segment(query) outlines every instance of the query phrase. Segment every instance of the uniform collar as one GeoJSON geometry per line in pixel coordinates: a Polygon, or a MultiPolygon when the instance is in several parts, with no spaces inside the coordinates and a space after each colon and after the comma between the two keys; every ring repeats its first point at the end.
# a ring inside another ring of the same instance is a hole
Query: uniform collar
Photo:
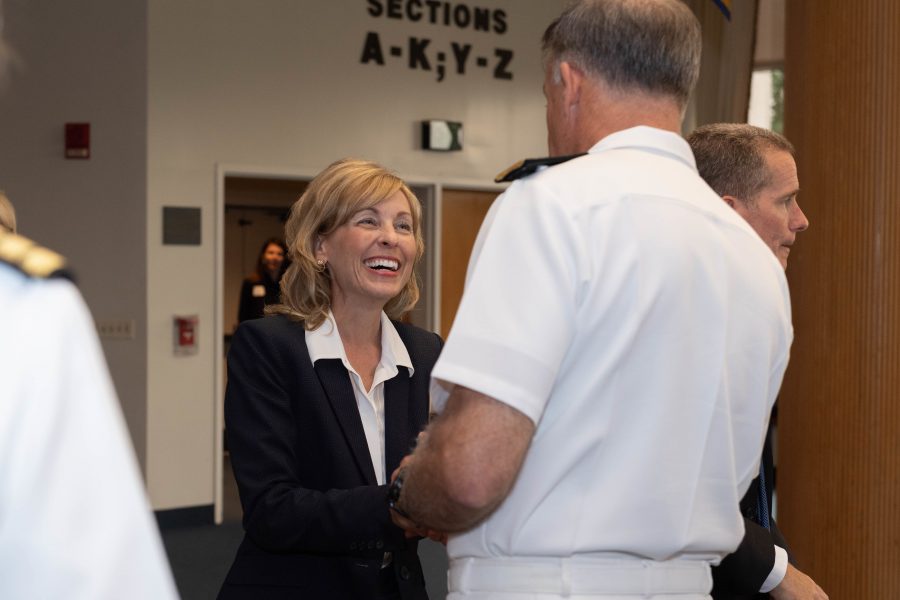
{"type": "MultiPolygon", "coordinates": [[[[313,364],[320,359],[340,359],[347,369],[351,370],[335,320],[329,309],[326,319],[315,330],[306,330],[305,335],[307,347],[313,364]]],[[[395,327],[386,314],[382,310],[381,317],[381,365],[394,370],[401,366],[407,368],[409,376],[413,375],[414,369],[408,352],[395,327]]]]}
{"type": "Polygon", "coordinates": [[[686,140],[676,133],[647,126],[639,126],[611,133],[599,141],[588,152],[594,154],[610,150],[632,148],[669,156],[685,164],[695,171],[697,170],[694,156],[686,140]]]}

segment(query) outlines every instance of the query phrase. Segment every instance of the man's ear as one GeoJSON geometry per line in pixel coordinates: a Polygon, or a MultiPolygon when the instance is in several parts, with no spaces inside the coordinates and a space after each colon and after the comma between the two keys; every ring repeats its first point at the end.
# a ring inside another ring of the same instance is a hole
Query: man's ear
{"type": "Polygon", "coordinates": [[[739,201],[736,197],[728,195],[726,195],[721,198],[733,209],[735,208],[735,204],[739,201]]]}
{"type": "Polygon", "coordinates": [[[576,104],[580,101],[582,90],[582,86],[584,79],[584,72],[576,66],[566,61],[559,62],[560,81],[563,87],[563,99],[566,106],[572,106],[576,104]]]}

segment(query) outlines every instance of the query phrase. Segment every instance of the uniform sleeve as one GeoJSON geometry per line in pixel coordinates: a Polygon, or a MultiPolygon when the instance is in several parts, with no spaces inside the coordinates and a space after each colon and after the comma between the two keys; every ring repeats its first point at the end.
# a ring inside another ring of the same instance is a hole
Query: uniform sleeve
{"type": "MultiPolygon", "coordinates": [[[[517,182],[497,200],[499,204],[479,233],[470,263],[467,284],[445,348],[433,372],[444,388],[461,385],[494,398],[518,410],[535,422],[539,420],[574,332],[576,296],[584,253],[578,228],[563,202],[538,183],[530,179],[517,182]]],[[[445,398],[438,396],[437,408],[442,409],[445,398]]]]}
{"type": "Polygon", "coordinates": [[[68,282],[61,282],[33,282],[33,290],[19,299],[14,319],[5,319],[0,354],[3,385],[0,389],[0,561],[5,567],[0,583],[0,598],[135,599],[170,599],[177,595],[103,356],[89,314],[76,290],[68,282]]]}

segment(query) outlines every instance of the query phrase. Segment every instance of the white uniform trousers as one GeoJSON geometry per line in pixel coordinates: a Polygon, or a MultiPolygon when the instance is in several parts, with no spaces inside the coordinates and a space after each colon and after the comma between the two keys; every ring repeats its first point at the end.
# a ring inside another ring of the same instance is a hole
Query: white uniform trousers
{"type": "Polygon", "coordinates": [[[709,564],[704,561],[677,560],[660,562],[651,560],[583,557],[561,558],[528,557],[524,558],[464,558],[451,561],[448,577],[449,600],[634,600],[638,599],[667,600],[709,600],[712,582],[709,564]]]}

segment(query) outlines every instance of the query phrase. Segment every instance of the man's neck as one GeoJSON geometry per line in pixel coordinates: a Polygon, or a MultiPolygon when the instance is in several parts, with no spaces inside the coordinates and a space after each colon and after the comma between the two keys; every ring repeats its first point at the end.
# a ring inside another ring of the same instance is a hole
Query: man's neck
{"type": "Polygon", "coordinates": [[[581,123],[576,129],[578,133],[567,153],[577,153],[586,152],[602,139],[613,133],[638,126],[647,126],[680,134],[682,117],[682,111],[675,101],[668,98],[639,93],[617,91],[601,86],[583,102],[579,116],[581,123]]]}

